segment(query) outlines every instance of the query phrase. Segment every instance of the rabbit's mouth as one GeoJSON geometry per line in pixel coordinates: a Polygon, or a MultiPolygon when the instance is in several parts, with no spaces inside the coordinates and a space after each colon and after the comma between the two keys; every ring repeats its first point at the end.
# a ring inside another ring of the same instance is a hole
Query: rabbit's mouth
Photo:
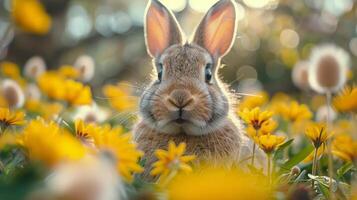
{"type": "Polygon", "coordinates": [[[178,124],[182,124],[186,122],[188,122],[188,121],[182,118],[179,118],[173,121],[178,124]]]}

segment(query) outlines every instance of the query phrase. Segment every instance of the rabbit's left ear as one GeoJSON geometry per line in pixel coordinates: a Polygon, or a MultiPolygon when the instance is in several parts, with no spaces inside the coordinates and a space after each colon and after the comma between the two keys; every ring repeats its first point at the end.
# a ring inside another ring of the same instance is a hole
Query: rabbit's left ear
{"type": "Polygon", "coordinates": [[[146,11],[144,28],[145,32],[145,38],[148,52],[152,57],[156,58],[167,48],[172,45],[177,44],[181,44],[183,39],[183,34],[179,25],[177,21],[172,12],[167,9],[164,5],[157,0],[151,0],[149,3],[146,11]]]}
{"type": "Polygon", "coordinates": [[[217,59],[225,55],[230,49],[234,41],[237,29],[236,12],[235,4],[230,0],[221,0],[212,6],[203,19],[199,25],[194,35],[192,42],[197,44],[201,46],[207,50],[215,59],[217,59]]]}

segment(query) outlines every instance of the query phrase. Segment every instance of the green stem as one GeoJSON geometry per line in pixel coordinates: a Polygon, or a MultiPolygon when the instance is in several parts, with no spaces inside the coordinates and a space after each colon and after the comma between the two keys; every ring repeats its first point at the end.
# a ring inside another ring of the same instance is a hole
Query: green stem
{"type": "Polygon", "coordinates": [[[253,148],[251,161],[251,165],[254,166],[255,156],[256,147],[256,143],[254,141],[253,148]]]}
{"type": "MultiPolygon", "coordinates": [[[[314,151],[313,161],[312,168],[312,175],[315,176],[316,176],[317,172],[318,164],[318,148],[315,148],[314,151]]],[[[312,180],[312,186],[314,189],[314,180],[312,180]]]]}
{"type": "Polygon", "coordinates": [[[175,176],[177,175],[178,171],[179,170],[173,170],[165,177],[160,176],[160,177],[158,181],[163,187],[166,187],[175,176]]]}
{"type": "Polygon", "coordinates": [[[271,153],[267,154],[267,160],[268,162],[267,171],[268,181],[270,185],[272,181],[271,172],[271,154],[269,154],[271,153]]]}
{"type": "MultiPolygon", "coordinates": [[[[329,184],[329,188],[330,194],[332,200],[335,199],[334,193],[333,190],[333,178],[334,174],[333,169],[334,171],[332,152],[332,137],[330,137],[327,141],[328,162],[328,175],[330,180],[329,184]]],[[[326,133],[328,133],[332,127],[331,125],[330,110],[331,109],[327,109],[326,126],[326,133]]],[[[326,95],[326,99],[327,107],[330,108],[331,106],[331,102],[332,96],[331,92],[327,92],[326,95]]]]}

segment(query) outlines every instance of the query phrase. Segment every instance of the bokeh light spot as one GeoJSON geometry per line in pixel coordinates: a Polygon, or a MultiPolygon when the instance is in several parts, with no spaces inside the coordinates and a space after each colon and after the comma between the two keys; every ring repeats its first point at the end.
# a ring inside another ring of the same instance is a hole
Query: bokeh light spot
{"type": "Polygon", "coordinates": [[[298,46],[299,42],[299,36],[296,31],[295,31],[291,29],[285,29],[281,32],[280,37],[280,41],[283,46],[289,48],[296,48],[298,46]]]}

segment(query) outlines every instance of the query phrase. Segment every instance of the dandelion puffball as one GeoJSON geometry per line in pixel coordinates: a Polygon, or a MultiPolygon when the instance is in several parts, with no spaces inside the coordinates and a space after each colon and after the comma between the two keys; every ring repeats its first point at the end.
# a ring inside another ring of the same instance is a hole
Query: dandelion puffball
{"type": "Polygon", "coordinates": [[[349,68],[350,58],[347,52],[341,48],[330,44],[315,47],[312,51],[310,61],[310,65],[308,73],[308,78],[311,88],[320,93],[335,92],[341,89],[344,85],[347,79],[347,73],[349,68]]]}
{"type": "Polygon", "coordinates": [[[78,57],[74,64],[74,67],[78,70],[79,74],[79,79],[82,81],[86,82],[90,81],[93,77],[95,72],[95,64],[93,58],[87,55],[83,55],[79,57],[78,57]]]}
{"type": "Polygon", "coordinates": [[[25,91],[25,95],[27,99],[35,100],[39,100],[41,97],[41,92],[37,85],[32,83],[33,84],[28,84],[26,87],[25,91]]]}
{"type": "Polygon", "coordinates": [[[19,108],[23,106],[25,101],[25,96],[23,91],[19,85],[18,83],[13,80],[9,79],[5,79],[1,84],[1,95],[5,98],[7,103],[8,103],[9,107],[15,108],[19,108]]]}
{"type": "Polygon", "coordinates": [[[337,117],[337,114],[333,108],[326,105],[322,105],[324,106],[319,107],[316,114],[316,120],[319,122],[325,122],[327,119],[328,113],[329,115],[329,117],[330,121],[334,121],[337,117]]]}
{"type": "Polygon", "coordinates": [[[99,158],[90,156],[76,162],[70,163],[64,163],[56,167],[53,172],[46,180],[46,185],[50,195],[64,197],[67,197],[63,199],[98,200],[114,200],[121,199],[126,196],[124,186],[120,176],[118,176],[115,166],[109,159],[102,156],[99,158]]]}
{"type": "Polygon", "coordinates": [[[78,107],[75,112],[73,118],[75,120],[80,119],[84,121],[86,123],[100,123],[105,121],[109,116],[109,111],[106,110],[97,106],[94,102],[92,105],[86,105],[78,107]]]}
{"type": "Polygon", "coordinates": [[[40,75],[46,71],[46,66],[45,62],[42,57],[37,56],[33,56],[35,57],[30,58],[26,63],[24,67],[24,70],[25,76],[30,78],[35,79],[40,76],[40,75]]]}
{"type": "Polygon", "coordinates": [[[292,71],[292,80],[295,86],[302,90],[309,90],[310,88],[308,77],[309,63],[310,62],[304,61],[299,61],[294,67],[292,71]]]}

